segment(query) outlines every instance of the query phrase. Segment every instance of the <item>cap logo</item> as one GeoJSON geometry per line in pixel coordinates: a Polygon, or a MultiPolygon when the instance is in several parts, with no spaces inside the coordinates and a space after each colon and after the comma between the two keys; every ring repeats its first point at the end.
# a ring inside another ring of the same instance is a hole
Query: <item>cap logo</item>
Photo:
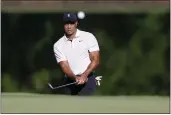
{"type": "Polygon", "coordinates": [[[68,14],[68,17],[70,17],[70,14],[68,14]]]}

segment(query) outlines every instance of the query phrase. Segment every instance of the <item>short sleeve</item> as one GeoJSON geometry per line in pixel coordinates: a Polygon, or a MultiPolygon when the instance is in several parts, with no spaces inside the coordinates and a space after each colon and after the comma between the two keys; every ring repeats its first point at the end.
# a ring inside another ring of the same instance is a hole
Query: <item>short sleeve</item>
{"type": "Polygon", "coordinates": [[[95,51],[99,51],[100,50],[99,47],[97,40],[93,34],[90,34],[88,41],[88,48],[89,52],[95,51]]]}
{"type": "Polygon", "coordinates": [[[54,51],[55,57],[58,63],[62,61],[63,61],[67,60],[65,55],[63,54],[62,49],[63,48],[58,47],[60,46],[54,45],[54,51]]]}

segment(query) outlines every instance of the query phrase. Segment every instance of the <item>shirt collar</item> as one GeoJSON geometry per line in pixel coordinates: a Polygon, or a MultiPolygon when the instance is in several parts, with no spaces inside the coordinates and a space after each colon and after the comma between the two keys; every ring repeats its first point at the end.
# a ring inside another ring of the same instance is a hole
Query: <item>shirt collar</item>
{"type": "MultiPolygon", "coordinates": [[[[75,38],[79,38],[80,34],[80,30],[78,29],[77,28],[75,38]]],[[[64,33],[65,41],[68,41],[69,40],[66,36],[64,33]]]]}

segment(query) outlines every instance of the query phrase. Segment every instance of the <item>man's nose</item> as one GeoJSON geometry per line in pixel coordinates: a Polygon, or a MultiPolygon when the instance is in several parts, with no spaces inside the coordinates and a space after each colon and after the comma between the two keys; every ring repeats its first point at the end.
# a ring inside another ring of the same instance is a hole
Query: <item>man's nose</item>
{"type": "Polygon", "coordinates": [[[71,28],[71,24],[68,24],[68,28],[71,28]]]}

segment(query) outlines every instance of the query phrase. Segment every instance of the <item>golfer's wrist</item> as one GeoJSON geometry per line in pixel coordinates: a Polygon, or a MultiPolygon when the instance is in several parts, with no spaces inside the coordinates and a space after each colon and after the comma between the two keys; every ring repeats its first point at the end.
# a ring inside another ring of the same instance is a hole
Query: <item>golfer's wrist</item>
{"type": "Polygon", "coordinates": [[[73,74],[68,75],[70,74],[66,75],[67,77],[73,80],[77,80],[76,79],[77,76],[73,74]]]}
{"type": "Polygon", "coordinates": [[[87,78],[89,74],[88,72],[85,72],[82,74],[84,78],[87,78]]]}
{"type": "Polygon", "coordinates": [[[73,79],[76,80],[77,76],[75,75],[73,75],[73,79]]]}

